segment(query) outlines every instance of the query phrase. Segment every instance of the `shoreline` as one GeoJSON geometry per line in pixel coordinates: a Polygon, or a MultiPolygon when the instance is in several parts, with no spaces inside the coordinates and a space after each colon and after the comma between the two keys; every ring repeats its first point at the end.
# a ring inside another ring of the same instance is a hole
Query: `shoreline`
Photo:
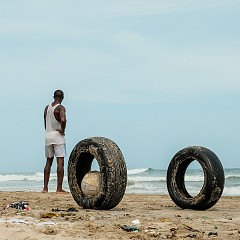
{"type": "Polygon", "coordinates": [[[206,211],[184,210],[176,206],[171,199],[169,195],[137,194],[125,194],[119,205],[110,210],[100,210],[84,209],[78,205],[72,197],[71,193],[64,194],[33,192],[24,192],[20,191],[14,192],[0,192],[1,207],[4,207],[12,202],[25,201],[29,203],[30,210],[28,211],[11,208],[1,211],[0,224],[1,235],[0,239],[20,239],[26,239],[30,240],[45,239],[131,239],[207,239],[211,238],[216,239],[240,239],[240,196],[222,196],[216,205],[206,211]],[[122,228],[125,225],[130,226],[134,226],[133,220],[139,220],[140,224],[136,225],[140,231],[134,232],[128,232],[122,228]],[[78,212],[68,212],[68,208],[75,208],[78,212]],[[47,216],[53,216],[50,218],[44,218],[47,216]]]}

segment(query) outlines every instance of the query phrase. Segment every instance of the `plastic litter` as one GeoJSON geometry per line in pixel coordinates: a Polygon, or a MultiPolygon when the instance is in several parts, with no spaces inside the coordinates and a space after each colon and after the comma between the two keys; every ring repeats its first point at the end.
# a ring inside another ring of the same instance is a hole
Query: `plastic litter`
{"type": "Polygon", "coordinates": [[[21,224],[30,224],[40,226],[51,225],[55,225],[58,223],[50,222],[52,221],[44,222],[40,222],[34,221],[30,219],[0,219],[0,223],[6,223],[21,224]]]}
{"type": "Polygon", "coordinates": [[[78,212],[78,210],[76,208],[72,207],[69,208],[65,211],[70,212],[78,212]]]}
{"type": "Polygon", "coordinates": [[[8,220],[0,220],[0,223],[15,223],[20,224],[21,223],[25,224],[29,224],[29,222],[25,220],[19,219],[10,219],[8,220]]]}
{"type": "Polygon", "coordinates": [[[51,225],[55,225],[58,224],[50,221],[47,222],[40,222],[36,224],[39,226],[51,225]]]}
{"type": "Polygon", "coordinates": [[[159,221],[163,222],[171,222],[170,219],[166,218],[164,218],[159,221]]]}
{"type": "Polygon", "coordinates": [[[52,208],[53,213],[54,212],[65,211],[65,210],[57,208],[52,208]]]}
{"type": "Polygon", "coordinates": [[[71,207],[66,210],[57,208],[53,208],[52,211],[55,212],[63,211],[70,212],[78,212],[78,210],[76,208],[72,207],[71,207]]]}
{"type": "Polygon", "coordinates": [[[122,228],[122,229],[128,232],[139,232],[140,230],[140,228],[138,228],[140,227],[133,225],[134,226],[124,225],[120,227],[122,228]]]}
{"type": "Polygon", "coordinates": [[[140,220],[138,219],[134,219],[136,220],[130,221],[135,225],[139,225],[140,224],[140,220]]]}
{"type": "Polygon", "coordinates": [[[21,202],[14,202],[10,204],[7,205],[5,209],[5,210],[9,208],[14,208],[20,210],[24,210],[28,211],[30,210],[29,205],[29,203],[20,201],[21,202]]]}

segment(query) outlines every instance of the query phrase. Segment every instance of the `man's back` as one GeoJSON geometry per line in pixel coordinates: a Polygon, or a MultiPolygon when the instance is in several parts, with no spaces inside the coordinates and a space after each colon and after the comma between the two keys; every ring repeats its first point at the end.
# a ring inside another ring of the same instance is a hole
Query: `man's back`
{"type": "MultiPolygon", "coordinates": [[[[66,111],[64,106],[63,106],[59,103],[55,101],[49,105],[46,106],[44,112],[44,118],[45,130],[47,127],[46,120],[48,111],[52,108],[51,107],[53,108],[53,113],[55,120],[61,124],[60,127],[61,125],[60,129],[59,127],[55,130],[58,130],[63,136],[64,134],[64,133],[66,125],[66,111]]],[[[54,122],[54,119],[50,120],[53,122],[54,122]]]]}
{"type": "Polygon", "coordinates": [[[62,184],[64,175],[64,158],[66,154],[65,145],[65,139],[64,134],[65,136],[66,119],[65,108],[61,104],[64,98],[64,93],[60,90],[56,90],[54,93],[54,102],[45,107],[44,114],[45,136],[45,148],[46,164],[44,170],[44,183],[43,192],[48,192],[48,185],[51,168],[54,157],[54,155],[57,159],[57,188],[56,193],[66,193],[62,188],[62,184]]]}

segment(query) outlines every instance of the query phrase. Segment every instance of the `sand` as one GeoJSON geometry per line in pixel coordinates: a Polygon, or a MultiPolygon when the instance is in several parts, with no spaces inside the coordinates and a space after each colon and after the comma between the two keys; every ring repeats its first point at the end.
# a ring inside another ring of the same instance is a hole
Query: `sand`
{"type": "Polygon", "coordinates": [[[3,208],[8,204],[13,202],[24,201],[29,202],[30,210],[17,210],[13,208],[9,208],[1,211],[0,222],[0,239],[19,239],[34,240],[49,239],[53,240],[70,239],[222,239],[226,240],[231,239],[240,239],[240,197],[222,197],[216,205],[210,209],[204,211],[182,210],[174,204],[168,195],[142,195],[126,194],[118,206],[111,210],[94,210],[84,209],[78,205],[72,197],[70,193],[66,194],[31,192],[0,192],[0,200],[3,208]],[[131,222],[135,220],[138,230],[135,232],[128,232],[122,228],[125,224],[128,228],[135,225],[131,222]],[[69,207],[78,210],[77,212],[68,212],[69,207]],[[50,218],[44,218],[49,215],[50,218]]]}

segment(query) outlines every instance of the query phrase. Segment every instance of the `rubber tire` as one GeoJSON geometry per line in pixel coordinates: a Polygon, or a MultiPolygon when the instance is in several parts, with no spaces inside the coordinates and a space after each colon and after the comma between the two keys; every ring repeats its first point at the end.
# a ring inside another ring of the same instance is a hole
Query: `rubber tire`
{"type": "Polygon", "coordinates": [[[210,150],[206,148],[198,146],[192,146],[183,149],[176,153],[172,159],[169,165],[167,172],[167,186],[169,194],[175,204],[180,207],[184,209],[205,210],[210,208],[215,205],[220,198],[224,188],[225,177],[224,176],[224,171],[221,163],[217,156],[210,150]],[[184,178],[188,166],[194,160],[198,161],[202,168],[204,173],[204,182],[199,194],[193,197],[189,194],[185,186],[184,178]]]}
{"type": "Polygon", "coordinates": [[[127,181],[127,170],[124,158],[121,151],[115,143],[109,139],[102,137],[93,137],[82,140],[73,149],[69,158],[68,165],[68,180],[69,186],[71,193],[77,204],[83,207],[82,208],[107,210],[116,207],[123,197],[126,189],[127,181]],[[94,158],[97,160],[99,167],[101,178],[100,189],[96,196],[92,197],[86,197],[83,193],[81,189],[81,182],[85,174],[89,172],[91,169],[92,162],[94,158]]]}

